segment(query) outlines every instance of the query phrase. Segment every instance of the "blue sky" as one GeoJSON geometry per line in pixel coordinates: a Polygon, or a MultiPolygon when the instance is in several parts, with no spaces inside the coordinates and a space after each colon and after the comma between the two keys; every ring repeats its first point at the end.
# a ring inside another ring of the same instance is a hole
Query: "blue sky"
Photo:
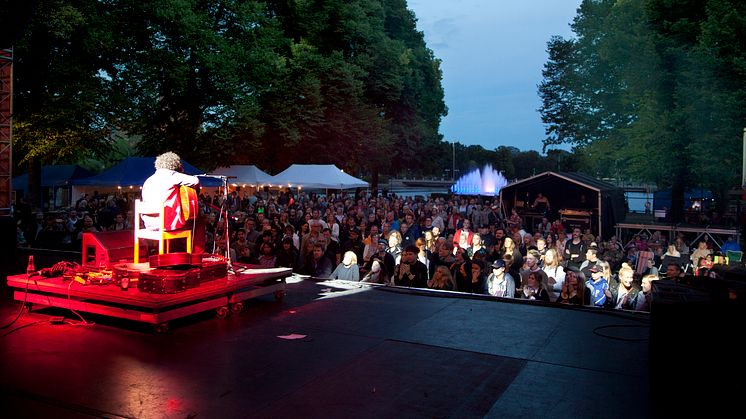
{"type": "Polygon", "coordinates": [[[514,146],[522,150],[541,150],[544,128],[537,110],[541,104],[537,92],[543,66],[547,59],[546,44],[552,35],[572,36],[569,26],[582,0],[409,0],[408,5],[418,18],[418,29],[424,32],[427,45],[442,62],[443,84],[449,114],[442,120],[440,130],[446,140],[493,149],[501,145],[514,146]]]}

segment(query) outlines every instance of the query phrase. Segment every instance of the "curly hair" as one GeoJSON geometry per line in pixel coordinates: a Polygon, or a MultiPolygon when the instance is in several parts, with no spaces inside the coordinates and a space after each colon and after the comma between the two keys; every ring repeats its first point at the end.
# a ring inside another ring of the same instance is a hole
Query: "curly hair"
{"type": "Polygon", "coordinates": [[[155,164],[155,169],[166,169],[176,171],[180,171],[182,167],[181,159],[176,153],[170,152],[166,152],[156,157],[155,164]]]}

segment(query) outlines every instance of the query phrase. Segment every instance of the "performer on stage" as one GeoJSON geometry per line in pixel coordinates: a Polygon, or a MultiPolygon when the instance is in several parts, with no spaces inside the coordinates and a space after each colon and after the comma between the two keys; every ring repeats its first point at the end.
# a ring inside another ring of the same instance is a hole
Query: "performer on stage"
{"type": "MultiPolygon", "coordinates": [[[[171,151],[157,156],[155,163],[156,172],[144,182],[141,194],[143,202],[154,202],[163,203],[166,209],[165,216],[165,229],[169,231],[183,228],[186,224],[180,189],[181,186],[199,187],[199,178],[182,173],[183,167],[180,157],[171,151]]],[[[156,230],[160,229],[157,217],[143,214],[142,218],[146,228],[156,230]]],[[[193,210],[197,210],[196,201],[193,210]]]]}

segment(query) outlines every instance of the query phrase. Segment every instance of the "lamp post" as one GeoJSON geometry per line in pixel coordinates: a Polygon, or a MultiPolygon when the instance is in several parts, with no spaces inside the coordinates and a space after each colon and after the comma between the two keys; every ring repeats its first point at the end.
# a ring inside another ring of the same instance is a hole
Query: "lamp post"
{"type": "MultiPolygon", "coordinates": [[[[454,139],[454,141],[452,144],[452,169],[451,173],[452,177],[452,181],[455,181],[455,145],[456,143],[454,139]]],[[[745,151],[746,149],[746,139],[745,141],[745,151]]],[[[746,138],[746,132],[745,134],[745,140],[746,138]]]]}

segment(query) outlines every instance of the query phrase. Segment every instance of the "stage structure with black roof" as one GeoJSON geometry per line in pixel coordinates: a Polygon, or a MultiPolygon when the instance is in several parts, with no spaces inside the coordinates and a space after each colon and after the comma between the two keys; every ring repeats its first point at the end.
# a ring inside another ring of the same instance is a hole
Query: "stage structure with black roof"
{"type": "Polygon", "coordinates": [[[524,224],[529,231],[533,231],[539,223],[544,212],[532,206],[538,194],[542,193],[549,200],[550,210],[546,212],[550,220],[561,219],[566,229],[580,227],[583,231],[588,228],[605,239],[614,234],[614,227],[616,223],[624,220],[626,214],[623,190],[609,183],[581,173],[573,172],[553,172],[549,171],[513,182],[502,188],[500,195],[508,215],[514,207],[524,219],[524,224]]]}

